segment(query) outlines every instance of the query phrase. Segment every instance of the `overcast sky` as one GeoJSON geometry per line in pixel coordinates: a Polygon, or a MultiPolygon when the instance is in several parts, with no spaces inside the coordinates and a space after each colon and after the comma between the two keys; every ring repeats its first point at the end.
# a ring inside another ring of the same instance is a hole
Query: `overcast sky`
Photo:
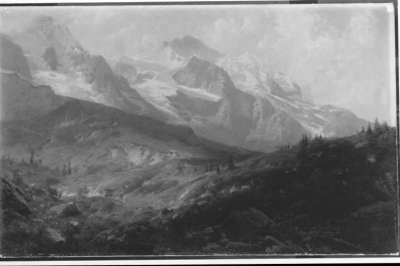
{"type": "Polygon", "coordinates": [[[350,109],[359,116],[371,120],[377,117],[395,124],[395,98],[393,9],[390,4],[354,4],[352,5],[269,5],[223,6],[165,6],[63,7],[33,7],[1,8],[1,27],[4,31],[17,30],[38,14],[51,15],[70,27],[71,31],[85,48],[95,54],[101,54],[107,57],[118,57],[122,55],[145,57],[154,53],[164,41],[188,34],[200,38],[208,45],[227,55],[239,55],[245,52],[254,53],[271,69],[285,73],[301,85],[309,88],[316,103],[337,105],[350,109]]]}

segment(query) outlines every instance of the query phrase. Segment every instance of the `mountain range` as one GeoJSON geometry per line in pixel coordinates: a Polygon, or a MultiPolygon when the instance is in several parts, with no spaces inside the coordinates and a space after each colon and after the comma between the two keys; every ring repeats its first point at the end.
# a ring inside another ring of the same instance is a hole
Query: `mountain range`
{"type": "MultiPolygon", "coordinates": [[[[64,184],[65,193],[76,193],[80,186],[86,186],[94,191],[103,191],[107,186],[114,187],[126,181],[137,169],[151,169],[161,163],[167,167],[167,162],[198,158],[204,161],[200,164],[207,168],[208,160],[215,160],[226,166],[232,158],[241,158],[252,153],[272,151],[288,145],[296,144],[303,136],[341,137],[353,134],[368,123],[346,110],[332,106],[320,106],[313,103],[304,96],[301,87],[281,73],[268,73],[259,61],[248,54],[235,58],[229,58],[209,47],[196,38],[187,36],[164,43],[161,49],[169,56],[173,55],[172,61],[179,57],[180,64],[163,61],[146,61],[126,57],[112,61],[111,66],[104,57],[91,54],[82,47],[66,26],[60,24],[50,17],[37,17],[28,28],[12,36],[1,35],[1,52],[6,56],[1,60],[2,94],[5,103],[3,107],[2,128],[4,153],[15,158],[28,160],[33,151],[42,164],[61,169],[66,165],[72,168],[75,176],[64,184]],[[115,169],[119,169],[120,178],[116,177],[115,169]],[[109,175],[114,175],[112,180],[106,181],[109,175]]],[[[140,179],[143,173],[139,170],[139,175],[133,179],[140,179]]],[[[171,172],[165,176],[172,178],[175,174],[171,172]]]]}
{"type": "Polygon", "coordinates": [[[227,144],[253,150],[270,151],[282,145],[289,145],[295,143],[304,135],[334,137],[350,135],[366,125],[366,121],[357,117],[348,110],[332,106],[321,106],[313,103],[304,95],[301,87],[283,74],[268,72],[262,63],[248,53],[236,58],[226,56],[211,48],[195,37],[187,36],[164,42],[162,46],[163,52],[169,60],[160,60],[153,62],[141,62],[136,65],[134,59],[122,58],[110,65],[104,57],[91,54],[81,46],[66,26],[60,24],[50,17],[39,17],[26,29],[12,38],[22,47],[33,74],[33,79],[36,83],[50,86],[56,94],[104,104],[132,114],[146,115],[152,118],[191,127],[199,136],[227,144]]]}

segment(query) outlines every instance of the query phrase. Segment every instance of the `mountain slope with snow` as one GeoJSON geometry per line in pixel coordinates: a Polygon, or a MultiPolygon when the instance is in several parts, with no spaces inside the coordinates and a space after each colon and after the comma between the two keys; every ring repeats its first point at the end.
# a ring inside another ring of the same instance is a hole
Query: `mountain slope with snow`
{"type": "Polygon", "coordinates": [[[30,26],[22,32],[15,35],[13,39],[20,44],[27,56],[35,82],[53,87],[56,93],[65,96],[92,101],[120,109],[126,112],[151,116],[159,119],[163,119],[163,115],[159,111],[146,101],[130,86],[128,81],[123,77],[115,74],[104,57],[91,54],[82,47],[66,26],[59,24],[53,17],[41,16],[34,20],[30,26]]]}
{"type": "Polygon", "coordinates": [[[198,135],[230,145],[238,146],[256,150],[267,151],[275,149],[281,145],[296,143],[304,135],[334,137],[350,135],[356,132],[366,125],[366,121],[360,119],[347,110],[331,106],[320,106],[313,103],[304,96],[299,85],[292,81],[282,73],[273,73],[266,71],[264,66],[253,56],[246,54],[237,58],[222,58],[216,64],[194,56],[182,67],[172,70],[156,72],[153,78],[140,84],[136,84],[138,92],[148,101],[167,112],[174,117],[170,122],[187,124],[191,126],[198,135]]]}
{"type": "Polygon", "coordinates": [[[312,103],[302,90],[302,88],[283,73],[271,72],[256,58],[247,53],[235,58],[223,58],[216,63],[228,72],[238,89],[269,101],[278,109],[288,114],[295,119],[312,135],[320,135],[328,137],[334,137],[350,135],[356,132],[366,125],[366,121],[359,118],[349,111],[345,109],[332,106],[323,106],[312,103]]]}
{"type": "MultiPolygon", "coordinates": [[[[302,137],[300,136],[307,133],[300,123],[284,112],[276,108],[266,99],[260,99],[254,95],[248,93],[237,88],[226,71],[214,64],[196,57],[193,57],[184,68],[172,75],[177,83],[185,86],[197,88],[221,97],[217,104],[211,105],[212,101],[200,102],[197,105],[200,109],[194,109],[197,104],[184,105],[188,100],[181,97],[169,97],[170,100],[190,114],[190,118],[189,123],[199,135],[231,145],[237,145],[246,148],[256,150],[271,150],[282,144],[293,143],[302,137]]],[[[195,101],[194,96],[190,101],[195,101]]]]}

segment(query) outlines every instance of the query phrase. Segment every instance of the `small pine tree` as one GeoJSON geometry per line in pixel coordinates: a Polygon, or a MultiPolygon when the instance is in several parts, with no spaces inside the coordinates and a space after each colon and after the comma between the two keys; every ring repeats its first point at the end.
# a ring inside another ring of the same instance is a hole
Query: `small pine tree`
{"type": "Polygon", "coordinates": [[[374,122],[374,126],[373,130],[377,133],[379,133],[381,130],[381,126],[377,117],[374,122]]]}
{"type": "Polygon", "coordinates": [[[218,163],[216,166],[216,170],[217,174],[220,174],[220,167],[218,163]]]}
{"type": "Polygon", "coordinates": [[[387,121],[383,122],[382,127],[385,132],[389,130],[390,128],[387,122],[385,122],[387,121]]]}
{"type": "Polygon", "coordinates": [[[307,135],[303,135],[303,136],[299,143],[298,157],[301,158],[306,155],[307,150],[309,145],[309,139],[307,135]]]}
{"type": "Polygon", "coordinates": [[[369,122],[367,128],[366,132],[368,135],[372,134],[372,130],[371,125],[369,122]]]}

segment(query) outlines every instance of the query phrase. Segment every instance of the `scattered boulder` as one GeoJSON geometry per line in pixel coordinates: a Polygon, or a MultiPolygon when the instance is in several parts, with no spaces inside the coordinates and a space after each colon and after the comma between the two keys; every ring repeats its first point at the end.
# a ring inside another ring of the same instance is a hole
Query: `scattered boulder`
{"type": "Polygon", "coordinates": [[[61,213],[62,216],[67,217],[79,216],[81,213],[81,212],[75,203],[69,203],[63,210],[61,213]]]}
{"type": "Polygon", "coordinates": [[[49,212],[64,217],[72,217],[77,216],[81,214],[81,212],[77,206],[74,202],[67,202],[69,203],[64,203],[54,206],[49,209],[49,212]]]}
{"type": "Polygon", "coordinates": [[[58,230],[51,228],[46,228],[45,233],[46,231],[46,235],[52,242],[57,243],[61,243],[65,242],[66,239],[65,238],[58,230]]]}

